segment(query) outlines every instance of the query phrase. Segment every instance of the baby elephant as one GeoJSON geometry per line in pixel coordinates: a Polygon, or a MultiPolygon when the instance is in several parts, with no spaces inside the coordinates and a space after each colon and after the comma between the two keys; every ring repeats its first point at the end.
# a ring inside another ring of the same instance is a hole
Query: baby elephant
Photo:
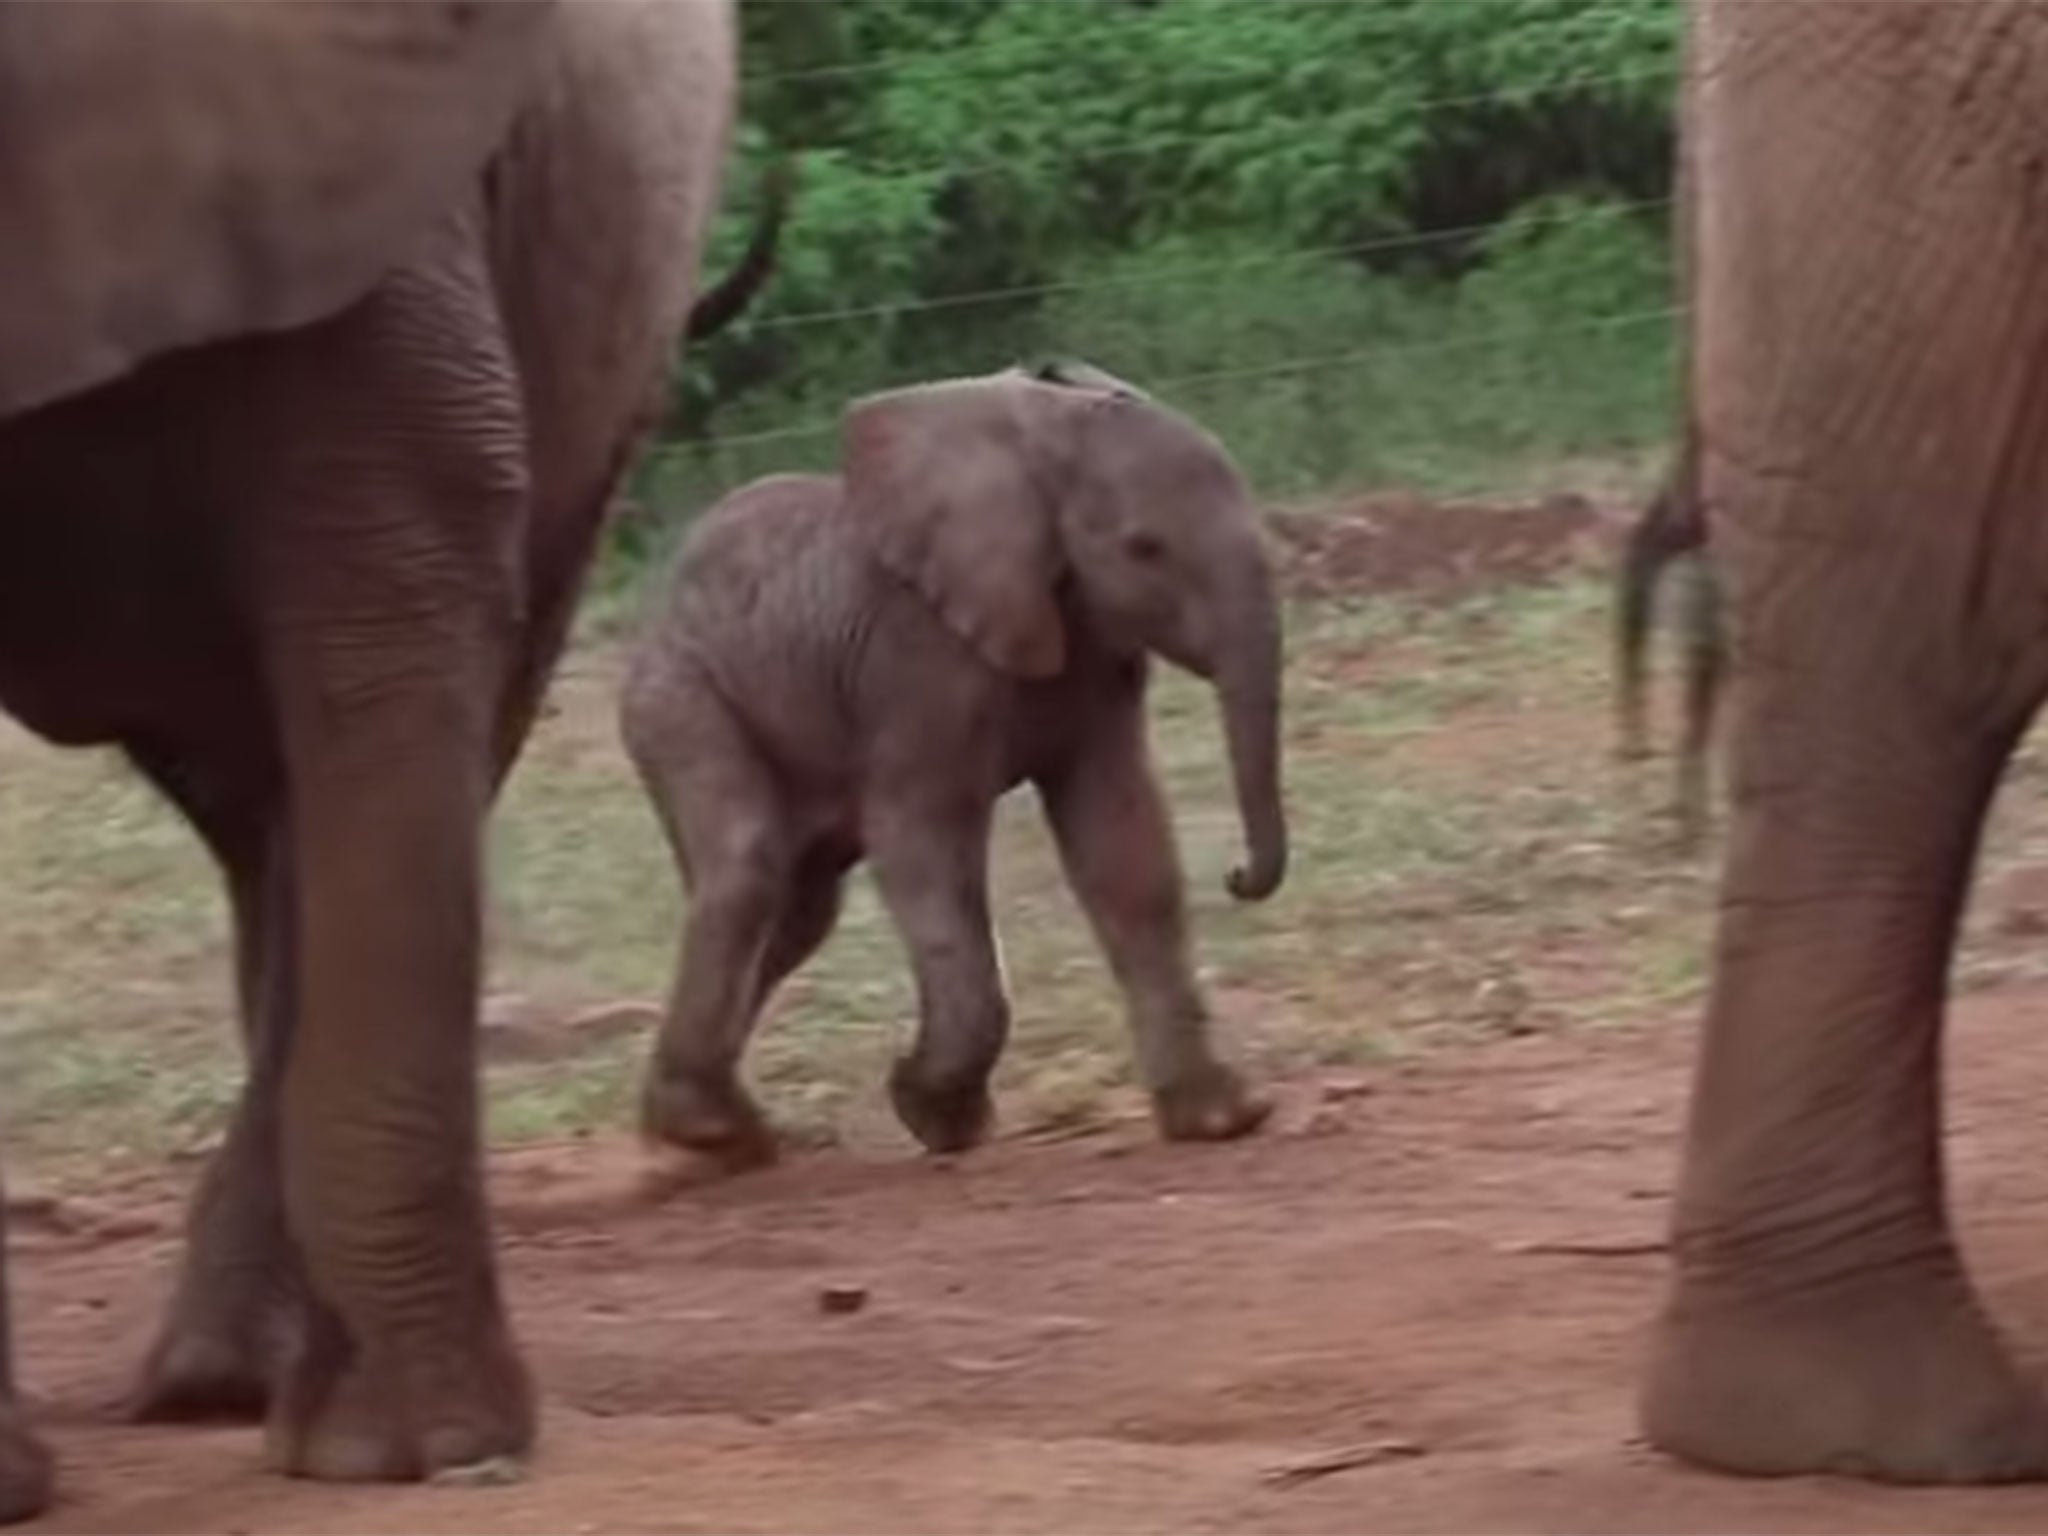
{"type": "Polygon", "coordinates": [[[1149,651],[1216,684],[1250,857],[1227,881],[1236,898],[1262,900],[1280,886],[1288,854],[1279,772],[1280,627],[1272,585],[1247,487],[1217,442],[1191,423],[1083,364],[906,388],[857,401],[844,417],[842,476],[770,476],[726,497],[688,536],[658,616],[640,641],[624,692],[622,730],[693,894],[674,990],[644,1094],[645,1130],[738,1168],[773,1160],[775,1138],[736,1074],[751,1027],[774,989],[833,929],[846,873],[865,857],[915,967],[920,1019],[914,1047],[894,1065],[889,1084],[897,1115],[928,1149],[951,1152],[978,1142],[992,1120],[988,1085],[1010,1022],[988,910],[988,848],[996,799],[1027,779],[1041,796],[1067,872],[1120,984],[1158,1126],[1169,1139],[1224,1139],[1256,1129],[1269,1110],[1211,1051],[1207,1010],[1191,970],[1179,862],[1145,738],[1149,651]]]}

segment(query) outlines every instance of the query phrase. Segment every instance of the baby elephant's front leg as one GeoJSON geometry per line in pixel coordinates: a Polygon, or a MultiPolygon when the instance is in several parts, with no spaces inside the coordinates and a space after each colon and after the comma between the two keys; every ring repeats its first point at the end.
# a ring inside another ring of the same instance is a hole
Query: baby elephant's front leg
{"type": "Polygon", "coordinates": [[[1039,786],[1066,872],[1124,993],[1141,1072],[1161,1134],[1171,1140],[1224,1140],[1255,1131],[1270,1114],[1271,1102],[1247,1090],[1235,1072],[1216,1058],[1209,1037],[1209,1020],[1190,962],[1181,874],[1166,809],[1150,766],[1139,712],[1121,709],[1105,720],[1075,761],[1039,786]]]}
{"type": "Polygon", "coordinates": [[[984,1140],[994,1119],[988,1083],[1006,1040],[1009,1018],[992,934],[987,893],[987,857],[991,807],[891,808],[870,817],[869,855],[880,893],[910,954],[918,991],[919,1021],[914,1047],[892,1069],[889,1089],[899,1119],[930,1152],[961,1151],[984,1140]]]}

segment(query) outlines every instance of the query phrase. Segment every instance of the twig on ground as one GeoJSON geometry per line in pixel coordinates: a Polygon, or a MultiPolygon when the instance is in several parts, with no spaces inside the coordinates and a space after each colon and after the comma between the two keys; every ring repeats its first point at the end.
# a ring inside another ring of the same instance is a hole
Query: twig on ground
{"type": "Polygon", "coordinates": [[[1554,1255],[1592,1257],[1631,1257],[1657,1255],[1670,1251],[1668,1239],[1630,1240],[1553,1240],[1525,1242],[1505,1245],[1504,1251],[1517,1255],[1554,1255]]]}
{"type": "Polygon", "coordinates": [[[1315,1453],[1268,1468],[1261,1475],[1263,1481],[1272,1486],[1285,1488],[1344,1472],[1366,1468],[1394,1460],[1416,1458],[1427,1454],[1427,1448],[1419,1442],[1403,1439],[1384,1439],[1315,1453]]]}

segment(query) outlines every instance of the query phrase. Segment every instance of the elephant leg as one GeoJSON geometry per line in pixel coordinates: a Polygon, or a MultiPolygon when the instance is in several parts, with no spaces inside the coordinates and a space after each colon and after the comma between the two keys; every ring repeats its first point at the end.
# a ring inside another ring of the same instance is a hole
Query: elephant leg
{"type": "Polygon", "coordinates": [[[2048,644],[2039,619],[2048,504],[2048,231],[2016,209],[2011,168],[2039,153],[2048,32],[2032,9],[1900,3],[1856,7],[1725,4],[1693,6],[1686,151],[1696,162],[1692,373],[1714,561],[1726,575],[1737,661],[1730,690],[1729,833],[1710,988],[1673,1225],[1673,1281],[1656,1329],[1641,1411],[1651,1441],[1699,1463],[1750,1473],[1846,1472],[1900,1482],[1962,1482],[2048,1476],[2048,1411],[2012,1361],[1971,1284],[1950,1225],[1941,1139],[1942,1036],[1953,948],[1990,800],[2006,761],[2048,689],[2048,644]],[[1981,162],[1986,110],[2019,113],[1981,162]]]}
{"type": "Polygon", "coordinates": [[[842,907],[844,877],[854,860],[829,849],[813,848],[799,858],[785,899],[760,964],[754,1005],[756,1014],[765,1008],[782,982],[814,954],[834,930],[842,907]]]}
{"type": "Polygon", "coordinates": [[[278,1094],[283,1201],[290,1235],[304,1262],[309,1296],[297,1352],[270,1405],[272,1461],[288,1473],[339,1480],[406,1479],[525,1453],[537,1432],[532,1388],[507,1325],[484,1197],[476,1036],[482,941],[484,825],[501,745],[499,708],[523,624],[520,550],[530,508],[520,396],[472,218],[447,223],[420,258],[334,322],[237,349],[247,439],[264,447],[248,464],[247,589],[286,776],[299,1003],[278,1094]]]}
{"type": "Polygon", "coordinates": [[[1271,1103],[1247,1090],[1236,1074],[1216,1058],[1210,1040],[1210,1020],[1190,962],[1182,877],[1168,817],[1149,760],[1140,705],[1111,711],[1065,770],[1041,783],[1040,790],[1066,872],[1123,992],[1140,1068],[1161,1134],[1173,1140],[1219,1140],[1256,1130],[1270,1113],[1271,1103]]]}
{"type": "Polygon", "coordinates": [[[902,1124],[931,1152],[955,1152],[974,1146],[986,1137],[994,1119],[988,1084],[1009,1032],[1009,1008],[1002,989],[987,897],[987,852],[991,810],[985,803],[969,809],[896,802],[869,818],[866,840],[879,891],[913,963],[920,1018],[913,1048],[893,1064],[889,1083],[892,1102],[902,1124]]]}
{"type": "Polygon", "coordinates": [[[1652,1442],[1704,1464],[1749,1473],[1844,1472],[1912,1482],[1997,1479],[2048,1474],[2048,1414],[2011,1364],[1966,1275],[1946,1212],[1938,1107],[1944,985],[1980,822],[2010,740],[1971,739],[1951,719],[1900,696],[1859,701],[1857,745],[1788,771],[1786,748],[1762,739],[1843,706],[1821,674],[1773,671],[1745,679],[1735,769],[1736,826],[1725,876],[1716,964],[1675,1225],[1676,1278],[1657,1330],[1642,1415],[1652,1442]]]}
{"type": "Polygon", "coordinates": [[[313,1298],[298,1355],[271,1408],[272,1458],[286,1471],[332,1479],[409,1478],[526,1450],[535,1432],[531,1390],[505,1321],[483,1195],[473,1019],[480,957],[482,826],[490,765],[479,691],[453,683],[438,699],[407,688],[330,720],[295,722],[293,815],[303,996],[298,1026],[281,1081],[283,1191],[290,1232],[304,1255],[313,1298]]]}
{"type": "Polygon", "coordinates": [[[4,1194],[0,1194],[0,1525],[33,1518],[49,1504],[54,1469],[48,1452],[29,1428],[18,1398],[12,1359],[12,1334],[6,1259],[6,1222],[4,1194]]]}
{"type": "Polygon", "coordinates": [[[777,1157],[774,1131],[739,1079],[739,1068],[763,995],[763,966],[793,896],[793,859],[782,827],[787,818],[772,779],[723,705],[710,692],[682,686],[663,703],[675,711],[676,733],[662,733],[660,746],[641,741],[632,750],[690,893],[671,995],[641,1097],[643,1131],[650,1137],[708,1155],[733,1171],[766,1165],[777,1157]]]}
{"type": "Polygon", "coordinates": [[[278,1092],[294,1008],[292,878],[273,777],[212,774],[187,754],[131,742],[130,756],[197,828],[224,872],[234,927],[239,1015],[250,1070],[222,1145],[211,1158],[187,1213],[186,1249],[169,1308],[143,1364],[130,1412],[140,1421],[164,1422],[218,1417],[258,1419],[289,1354],[305,1297],[301,1267],[286,1228],[278,1161],[278,1092]]]}

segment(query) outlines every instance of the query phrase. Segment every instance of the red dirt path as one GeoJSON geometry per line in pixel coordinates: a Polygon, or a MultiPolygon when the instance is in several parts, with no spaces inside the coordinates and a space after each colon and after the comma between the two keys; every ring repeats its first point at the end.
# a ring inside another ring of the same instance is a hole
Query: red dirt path
{"type": "MultiPolygon", "coordinates": [[[[887,1532],[2040,1530],[2048,1527],[2048,1489],[1910,1492],[1823,1481],[1743,1482],[1683,1470],[1633,1443],[1630,1400],[1643,1326],[1656,1298],[1690,1029],[1676,1021],[1642,1029],[1501,1041],[1339,1081],[1293,1084],[1273,1132],[1231,1148],[1161,1149],[1133,1125],[1059,1143],[1005,1143],[953,1164],[827,1155],[632,1210],[607,1196],[631,1158],[620,1146],[561,1147],[501,1159],[496,1179],[517,1316],[547,1394],[547,1444],[528,1482],[497,1489],[348,1489],[289,1483],[261,1474],[254,1431],[123,1428],[109,1412],[165,1283],[170,1238],[29,1232],[18,1269],[26,1372],[65,1465],[67,1502],[42,1528],[71,1531],[887,1532]],[[1409,1454],[1283,1486],[1271,1474],[1318,1452],[1390,1441],[1409,1454]],[[850,1316],[821,1311],[822,1286],[865,1285],[869,1304],[850,1316]]],[[[1967,1238],[1999,1311],[2022,1341],[2048,1346],[2048,990],[1976,995],[1957,1009],[1952,1156],[1967,1238]]]]}

